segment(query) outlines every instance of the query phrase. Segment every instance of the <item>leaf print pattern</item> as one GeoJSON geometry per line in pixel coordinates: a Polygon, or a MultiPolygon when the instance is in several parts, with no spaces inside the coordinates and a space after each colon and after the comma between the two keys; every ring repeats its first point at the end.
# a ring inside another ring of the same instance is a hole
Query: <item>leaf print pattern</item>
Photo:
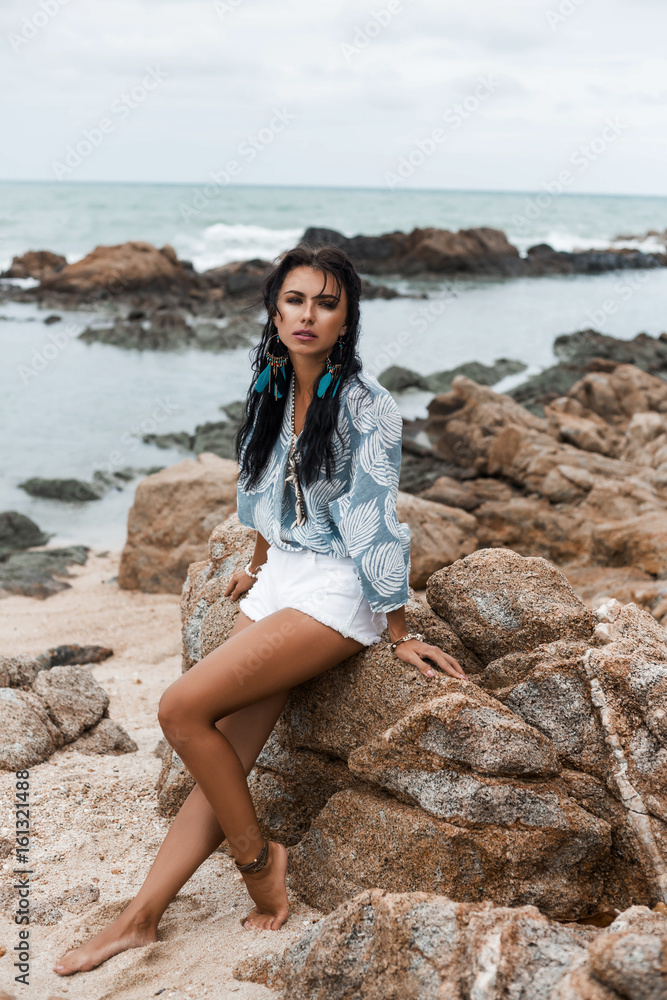
{"type": "Polygon", "coordinates": [[[239,520],[247,526],[256,528],[270,544],[283,549],[307,548],[339,557],[352,556],[357,566],[364,594],[373,612],[386,612],[403,606],[409,598],[410,536],[408,524],[398,521],[396,510],[401,459],[402,419],[394,398],[370,373],[363,370],[358,374],[363,386],[352,380],[342,388],[338,423],[339,437],[334,433],[335,473],[330,481],[323,473],[315,483],[303,489],[307,513],[307,524],[291,528],[294,517],[294,492],[292,484],[285,484],[285,472],[291,437],[290,419],[291,397],[287,399],[283,423],[275,448],[255,490],[247,493],[239,484],[237,495],[239,520]]]}

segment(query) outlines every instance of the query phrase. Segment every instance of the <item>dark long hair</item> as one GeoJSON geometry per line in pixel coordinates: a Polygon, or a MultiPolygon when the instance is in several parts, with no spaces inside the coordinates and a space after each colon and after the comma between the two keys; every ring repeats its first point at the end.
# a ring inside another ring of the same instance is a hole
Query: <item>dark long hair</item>
{"type": "MultiPolygon", "coordinates": [[[[287,275],[297,267],[306,266],[319,270],[333,279],[336,295],[340,299],[342,286],[347,292],[346,332],[342,340],[340,381],[336,396],[332,398],[335,379],[321,398],[315,392],[308,408],[303,430],[297,448],[299,455],[299,479],[302,485],[310,485],[318,479],[323,463],[327,478],[331,478],[335,467],[336,456],[334,432],[341,438],[336,425],[343,385],[353,377],[363,385],[356,375],[362,368],[362,362],[357,350],[360,328],[361,279],[348,256],[337,246],[323,246],[316,249],[303,242],[284,254],[262,281],[262,295],[268,316],[259,344],[253,350],[252,361],[253,377],[247,394],[244,419],[235,438],[236,457],[239,462],[239,480],[246,489],[256,485],[276,443],[282,424],[293,367],[288,355],[284,370],[285,379],[278,382],[282,397],[276,400],[270,391],[255,392],[254,383],[267,363],[265,355],[269,341],[278,332],[272,318],[277,309],[277,300],[287,275]],[[241,461],[242,450],[246,444],[245,452],[241,461]]],[[[272,353],[281,353],[275,339],[271,344],[272,353]]],[[[326,362],[322,369],[322,375],[326,370],[326,362]]]]}

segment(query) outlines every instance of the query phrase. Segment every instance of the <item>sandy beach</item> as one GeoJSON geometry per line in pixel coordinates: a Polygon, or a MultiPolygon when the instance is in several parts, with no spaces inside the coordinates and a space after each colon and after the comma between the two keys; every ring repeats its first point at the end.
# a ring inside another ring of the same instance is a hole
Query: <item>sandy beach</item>
{"type": "Polygon", "coordinates": [[[29,992],[14,980],[12,949],[19,940],[11,912],[15,901],[10,885],[14,861],[7,838],[12,828],[13,773],[0,773],[3,806],[0,841],[4,847],[0,946],[6,950],[0,959],[0,998],[28,995],[43,1000],[139,1000],[158,995],[164,1000],[186,998],[275,997],[277,993],[257,984],[235,980],[231,971],[240,959],[294,943],[308,923],[322,916],[290,895],[292,911],[287,925],[277,933],[243,931],[239,919],[253,906],[229,856],[218,851],[203,865],[164,913],[157,944],[116,955],[95,970],[62,978],[51,970],[56,959],[116,918],[139,889],[170,824],[157,813],[155,787],[161,764],[154,751],[162,735],[156,716],[160,694],[181,673],[179,596],[121,592],[114,581],[121,553],[91,551],[87,565],[71,567],[71,587],[44,601],[11,595],[0,603],[0,647],[5,655],[34,654],[61,643],[100,644],[114,649],[114,656],[90,668],[110,697],[109,716],[123,726],[138,746],[137,752],[118,756],[87,755],[66,747],[30,770],[32,838],[31,963],[29,992]]]}

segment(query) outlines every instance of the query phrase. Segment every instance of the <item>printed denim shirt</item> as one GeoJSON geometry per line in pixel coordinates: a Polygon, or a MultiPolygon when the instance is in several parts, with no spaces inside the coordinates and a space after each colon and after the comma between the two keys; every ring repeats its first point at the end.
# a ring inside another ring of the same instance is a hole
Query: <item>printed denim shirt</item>
{"type": "Polygon", "coordinates": [[[307,516],[306,524],[293,527],[296,497],[293,483],[284,481],[291,440],[292,389],[290,384],[280,435],[256,486],[247,492],[239,483],[237,490],[237,510],[240,523],[259,531],[269,544],[285,550],[306,548],[338,557],[352,556],[358,570],[363,592],[373,612],[387,612],[403,606],[409,599],[410,541],[409,524],[398,521],[396,507],[401,460],[402,420],[396,401],[376,378],[362,369],[358,374],[369,392],[352,379],[340,387],[341,399],[337,423],[343,444],[334,433],[336,464],[332,479],[327,479],[324,470],[311,486],[302,486],[307,516]]]}

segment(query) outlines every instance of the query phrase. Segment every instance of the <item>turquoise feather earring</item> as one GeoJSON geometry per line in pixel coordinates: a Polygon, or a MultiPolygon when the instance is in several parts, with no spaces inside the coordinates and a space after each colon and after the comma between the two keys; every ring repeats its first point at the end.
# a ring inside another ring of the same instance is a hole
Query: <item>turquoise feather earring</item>
{"type": "MultiPolygon", "coordinates": [[[[267,360],[267,364],[259,375],[254,385],[254,389],[258,392],[262,392],[268,384],[271,393],[271,381],[272,375],[274,380],[273,391],[274,399],[282,398],[283,394],[278,387],[278,374],[282,376],[284,382],[286,381],[285,366],[289,356],[288,352],[281,355],[271,353],[267,346],[267,350],[265,356],[267,360]]],[[[278,337],[277,332],[269,340],[269,345],[274,337],[278,337]]]]}
{"type": "Polygon", "coordinates": [[[334,347],[339,346],[339,360],[336,364],[331,361],[331,354],[326,360],[327,371],[321,377],[318,384],[317,393],[318,397],[323,397],[332,381],[337,378],[332,394],[332,398],[334,397],[338,388],[341,378],[343,343],[343,337],[340,335],[334,347]]]}

